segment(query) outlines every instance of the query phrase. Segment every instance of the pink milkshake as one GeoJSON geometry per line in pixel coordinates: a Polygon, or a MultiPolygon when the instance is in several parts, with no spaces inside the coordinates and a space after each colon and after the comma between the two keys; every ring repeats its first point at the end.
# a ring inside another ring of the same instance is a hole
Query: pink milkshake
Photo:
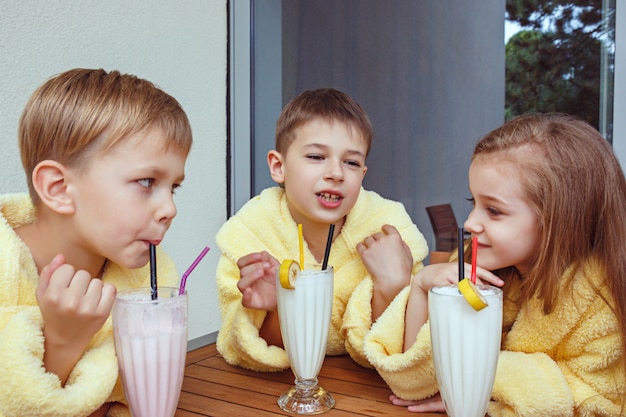
{"type": "Polygon", "coordinates": [[[113,311],[113,322],[115,346],[125,394],[133,417],[173,417],[176,410],[183,380],[187,343],[187,294],[178,295],[178,288],[158,287],[158,300],[151,300],[151,288],[132,289],[118,292],[113,311]]]}

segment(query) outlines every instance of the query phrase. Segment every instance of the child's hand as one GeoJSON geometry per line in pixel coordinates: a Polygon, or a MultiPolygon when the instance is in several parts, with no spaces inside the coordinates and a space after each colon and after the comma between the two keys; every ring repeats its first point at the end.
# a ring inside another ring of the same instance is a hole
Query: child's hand
{"type": "MultiPolygon", "coordinates": [[[[414,344],[417,334],[428,318],[428,292],[431,287],[436,286],[442,286],[450,284],[457,284],[459,280],[458,267],[458,263],[438,263],[429,265],[421,269],[413,278],[411,285],[411,290],[407,304],[405,315],[405,330],[403,350],[406,351],[414,344]]],[[[505,283],[498,277],[489,271],[480,267],[476,267],[477,283],[489,283],[496,286],[500,286],[505,283]]],[[[471,273],[471,264],[465,264],[465,276],[469,277],[471,273]]]]}
{"type": "Polygon", "coordinates": [[[446,413],[445,407],[441,398],[439,394],[437,394],[432,397],[422,400],[418,401],[414,401],[404,400],[392,394],[389,398],[392,403],[399,406],[407,407],[407,411],[412,412],[426,413],[430,412],[439,413],[446,413]]]}
{"type": "Polygon", "coordinates": [[[237,284],[238,288],[242,294],[242,303],[244,307],[268,311],[272,311],[276,310],[277,303],[276,298],[276,273],[280,263],[273,257],[264,251],[249,254],[239,259],[237,263],[240,270],[240,279],[237,284]]]}
{"type": "Polygon", "coordinates": [[[366,238],[362,242],[357,245],[357,250],[366,268],[374,281],[374,286],[394,288],[395,292],[408,284],[413,266],[413,259],[410,250],[395,227],[390,225],[384,225],[380,232],[374,234],[366,238]]]}
{"type": "Polygon", "coordinates": [[[357,250],[365,266],[373,281],[372,310],[372,321],[376,320],[398,293],[409,283],[413,265],[413,259],[410,249],[394,226],[384,225],[379,232],[368,237],[357,245],[357,250]]]}
{"type": "MultiPolygon", "coordinates": [[[[415,275],[412,285],[417,286],[423,291],[427,293],[430,288],[434,286],[441,286],[458,283],[459,279],[458,267],[457,263],[452,262],[450,263],[439,263],[426,266],[415,275]]],[[[500,287],[505,283],[500,278],[488,270],[477,266],[476,270],[477,284],[489,284],[500,287]]],[[[471,271],[471,264],[465,263],[465,277],[470,277],[471,271]]]]}
{"type": "Polygon", "coordinates": [[[86,271],[75,271],[74,267],[65,263],[65,258],[61,255],[57,255],[50,263],[42,269],[36,292],[37,299],[44,323],[44,332],[45,346],[44,363],[48,371],[56,373],[63,383],[73,367],[83,353],[91,339],[102,326],[109,316],[115,299],[116,289],[113,285],[91,277],[86,271]]]}

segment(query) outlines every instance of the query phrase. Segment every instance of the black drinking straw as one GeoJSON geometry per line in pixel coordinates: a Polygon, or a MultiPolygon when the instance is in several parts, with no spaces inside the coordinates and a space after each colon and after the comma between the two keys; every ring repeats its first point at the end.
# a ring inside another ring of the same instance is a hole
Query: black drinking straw
{"type": "Polygon", "coordinates": [[[462,227],[458,229],[458,264],[459,282],[464,278],[464,231],[462,227]]]}
{"type": "Polygon", "coordinates": [[[155,300],[158,298],[157,279],[156,252],[156,248],[154,244],[149,244],[150,256],[150,272],[151,294],[151,300],[155,300]]]}
{"type": "Polygon", "coordinates": [[[330,224],[328,237],[322,266],[322,270],[326,270],[327,268],[328,260],[333,236],[335,224],[330,224]]]}

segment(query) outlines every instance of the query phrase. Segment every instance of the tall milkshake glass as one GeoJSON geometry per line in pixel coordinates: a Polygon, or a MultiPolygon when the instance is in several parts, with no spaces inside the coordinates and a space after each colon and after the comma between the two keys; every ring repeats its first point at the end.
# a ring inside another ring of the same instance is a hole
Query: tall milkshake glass
{"type": "Polygon", "coordinates": [[[182,386],[186,354],[187,340],[188,305],[186,292],[179,296],[177,288],[167,287],[159,287],[157,300],[151,300],[151,288],[128,289],[118,292],[112,314],[115,346],[125,394],[133,417],[173,417],[176,410],[182,386]]]}
{"type": "Polygon", "coordinates": [[[433,355],[438,386],[447,412],[450,417],[484,417],[491,397],[500,347],[502,324],[502,291],[498,288],[485,285],[475,285],[489,305],[478,312],[470,306],[458,289],[457,285],[430,288],[428,297],[429,315],[433,355]]]}
{"type": "Polygon", "coordinates": [[[325,356],[333,302],[333,282],[334,278],[333,267],[323,270],[307,270],[299,272],[292,289],[282,288],[277,275],[277,303],[281,330],[284,346],[290,361],[291,368],[295,376],[295,385],[282,394],[278,400],[279,407],[288,412],[299,414],[318,414],[329,410],[336,404],[331,394],[318,385],[317,377],[325,356]]]}

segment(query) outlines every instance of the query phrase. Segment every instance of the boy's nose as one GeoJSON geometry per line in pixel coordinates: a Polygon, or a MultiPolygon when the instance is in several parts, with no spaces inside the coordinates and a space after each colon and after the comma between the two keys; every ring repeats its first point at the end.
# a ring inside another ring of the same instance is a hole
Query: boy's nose
{"type": "Polygon", "coordinates": [[[342,165],[340,161],[329,161],[327,168],[326,178],[334,180],[339,181],[343,180],[344,174],[342,165]]]}
{"type": "Polygon", "coordinates": [[[157,211],[156,216],[159,222],[169,222],[175,217],[177,213],[177,209],[175,203],[173,199],[173,194],[170,194],[164,198],[159,202],[159,206],[157,211]]]}

